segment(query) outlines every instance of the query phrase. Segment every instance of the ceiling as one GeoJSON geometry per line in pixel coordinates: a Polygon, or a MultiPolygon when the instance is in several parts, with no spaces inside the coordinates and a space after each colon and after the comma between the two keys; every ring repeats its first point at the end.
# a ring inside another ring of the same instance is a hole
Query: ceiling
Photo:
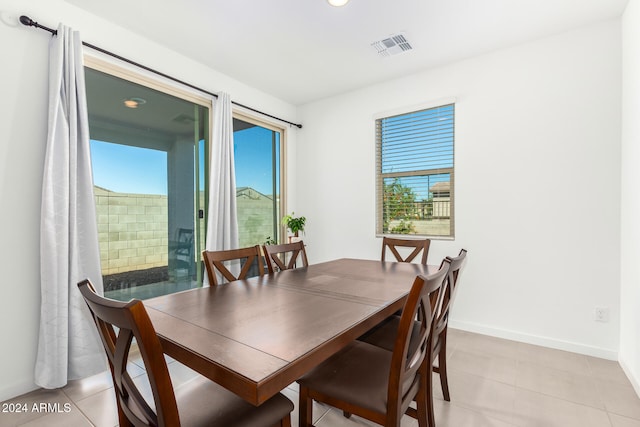
{"type": "MultiPolygon", "coordinates": [[[[137,0],[65,0],[72,4],[194,59],[237,80],[295,105],[299,105],[380,82],[592,23],[619,17],[629,0],[352,0],[342,8],[331,7],[325,0],[137,0]],[[379,56],[371,44],[397,33],[404,33],[414,49],[397,55],[386,57],[379,56]]],[[[99,39],[86,41],[100,45],[99,39]]]]}

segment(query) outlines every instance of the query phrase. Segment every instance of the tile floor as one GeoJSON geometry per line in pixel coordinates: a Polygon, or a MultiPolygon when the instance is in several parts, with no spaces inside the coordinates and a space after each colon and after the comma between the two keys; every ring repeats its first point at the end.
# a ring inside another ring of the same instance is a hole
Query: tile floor
{"type": "MultiPolygon", "coordinates": [[[[435,414],[438,427],[498,427],[521,426],[560,427],[640,427],[640,400],[617,362],[450,329],[449,368],[451,402],[443,401],[437,377],[434,377],[436,388],[435,414]]],[[[82,427],[86,426],[113,427],[117,425],[116,407],[110,376],[106,373],[72,383],[62,389],[50,391],[36,391],[2,403],[1,411],[13,403],[30,409],[22,414],[0,412],[0,426],[47,426],[82,427]],[[34,404],[53,403],[49,408],[59,408],[59,413],[32,412],[34,404]]],[[[342,427],[374,425],[356,417],[347,420],[337,411],[325,406],[314,404],[314,424],[318,427],[342,427]]],[[[170,359],[169,366],[175,387],[179,387],[198,374],[170,359]]],[[[129,369],[143,390],[149,393],[146,377],[139,358],[134,357],[129,369]]],[[[298,392],[294,384],[282,392],[297,404],[298,392]]],[[[417,421],[405,416],[402,423],[403,427],[417,426],[417,421]]],[[[298,417],[296,410],[292,415],[292,425],[297,427],[298,417]]]]}

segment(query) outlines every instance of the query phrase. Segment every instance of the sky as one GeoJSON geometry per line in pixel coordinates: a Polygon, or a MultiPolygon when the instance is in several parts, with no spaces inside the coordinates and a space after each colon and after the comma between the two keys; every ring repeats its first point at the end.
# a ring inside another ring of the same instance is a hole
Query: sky
{"type": "MultiPolygon", "coordinates": [[[[272,137],[273,131],[257,126],[234,133],[234,151],[236,171],[236,187],[250,187],[266,195],[272,195],[273,191],[273,187],[272,177],[273,173],[272,162],[272,137]]],[[[278,149],[276,154],[277,164],[278,169],[280,154],[278,149]]],[[[277,142],[279,142],[279,133],[276,133],[277,137],[277,142]]],[[[279,188],[279,175],[276,183],[279,188]]]]}
{"type": "Polygon", "coordinates": [[[94,184],[98,186],[115,192],[145,194],[167,194],[167,153],[162,151],[91,140],[91,150],[94,184]]]}
{"type": "MultiPolygon", "coordinates": [[[[167,153],[163,151],[129,146],[99,141],[91,140],[91,151],[94,179],[94,184],[111,191],[126,193],[167,195],[167,153]]],[[[257,126],[234,133],[234,151],[236,167],[236,187],[251,187],[266,195],[272,195],[272,131],[257,126]]],[[[277,157],[279,161],[279,151],[277,157]]]]}

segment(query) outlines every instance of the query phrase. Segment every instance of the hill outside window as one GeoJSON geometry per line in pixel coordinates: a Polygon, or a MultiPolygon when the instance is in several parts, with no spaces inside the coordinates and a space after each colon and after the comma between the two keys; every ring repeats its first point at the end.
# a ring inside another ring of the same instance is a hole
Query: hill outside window
{"type": "Polygon", "coordinates": [[[454,238],[454,142],[455,104],[452,102],[430,108],[377,118],[375,123],[376,129],[376,208],[377,214],[376,235],[415,235],[436,238],[454,238]]]}

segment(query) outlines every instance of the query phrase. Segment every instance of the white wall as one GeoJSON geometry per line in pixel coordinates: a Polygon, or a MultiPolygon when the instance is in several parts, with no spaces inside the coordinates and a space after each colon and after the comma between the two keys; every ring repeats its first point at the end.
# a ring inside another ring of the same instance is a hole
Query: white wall
{"type": "Polygon", "coordinates": [[[302,106],[300,112],[305,128],[299,133],[297,213],[308,216],[305,240],[312,263],[337,257],[379,258],[380,242],[375,236],[375,189],[374,114],[452,96],[456,98],[456,241],[433,241],[428,262],[438,264],[444,255],[455,255],[461,247],[469,249],[469,258],[451,322],[459,328],[615,359],[619,346],[620,164],[621,88],[620,21],[616,20],[583,28],[302,106]],[[610,322],[597,324],[592,318],[595,306],[609,307],[610,322]]]}
{"type": "Polygon", "coordinates": [[[640,0],[630,0],[622,20],[623,70],[622,131],[621,232],[621,307],[620,362],[635,387],[636,392],[640,395],[640,222],[640,194],[638,190],[640,186],[640,33],[640,0]]]}
{"type": "MultiPolygon", "coordinates": [[[[295,120],[295,107],[243,84],[180,55],[84,12],[60,0],[3,0],[0,6],[0,40],[3,59],[0,74],[0,234],[2,241],[0,248],[1,296],[0,301],[0,336],[2,343],[0,354],[0,401],[34,389],[33,377],[37,340],[40,298],[39,271],[39,229],[41,184],[47,124],[48,54],[49,34],[41,30],[25,27],[19,24],[9,25],[11,15],[17,17],[24,13],[45,26],[55,28],[61,22],[81,32],[83,40],[100,46],[154,68],[214,92],[223,91],[230,93],[233,100],[290,120],[295,120]]],[[[288,134],[290,145],[295,147],[296,132],[292,131],[288,134]]],[[[294,169],[289,178],[295,178],[294,169]]],[[[295,149],[290,152],[295,158],[295,149]]]]}

